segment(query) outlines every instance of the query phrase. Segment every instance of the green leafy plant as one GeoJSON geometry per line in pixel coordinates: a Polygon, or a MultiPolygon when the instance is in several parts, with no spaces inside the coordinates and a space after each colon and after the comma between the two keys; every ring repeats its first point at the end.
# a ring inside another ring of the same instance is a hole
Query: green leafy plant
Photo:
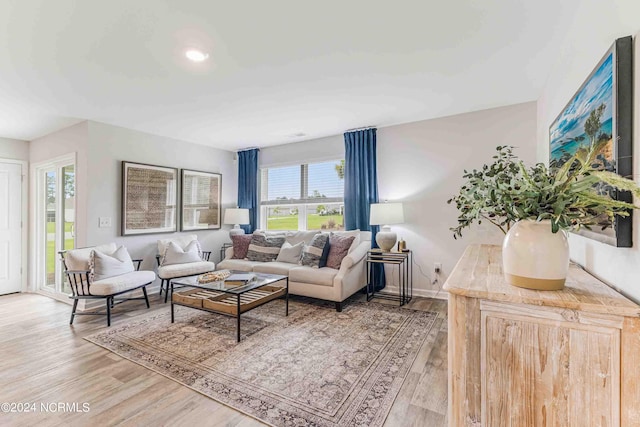
{"type": "Polygon", "coordinates": [[[455,204],[459,211],[458,226],[450,229],[454,234],[454,238],[462,237],[462,230],[476,222],[480,224],[485,220],[497,226],[505,234],[517,220],[528,219],[539,221],[550,220],[552,232],[598,226],[604,229],[611,225],[615,215],[628,216],[631,209],[638,208],[630,202],[630,197],[613,198],[612,194],[616,191],[624,197],[626,191],[640,198],[640,188],[636,183],[613,172],[602,170],[605,158],[600,154],[607,140],[595,141],[588,148],[582,147],[560,168],[552,171],[540,163],[528,168],[514,155],[512,146],[498,146],[493,163],[471,172],[465,170],[463,176],[466,180],[459,193],[447,202],[455,204]]]}

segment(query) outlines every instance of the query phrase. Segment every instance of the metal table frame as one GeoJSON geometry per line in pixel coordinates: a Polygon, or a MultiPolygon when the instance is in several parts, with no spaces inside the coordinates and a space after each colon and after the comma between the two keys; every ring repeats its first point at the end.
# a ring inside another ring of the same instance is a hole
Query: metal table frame
{"type": "Polygon", "coordinates": [[[367,301],[371,301],[374,297],[398,301],[401,307],[412,300],[413,276],[412,266],[413,260],[413,253],[409,250],[402,252],[386,252],[379,249],[373,249],[368,252],[366,257],[367,269],[367,285],[366,287],[367,301]],[[399,295],[384,294],[376,291],[374,286],[375,272],[373,274],[371,267],[375,264],[389,264],[398,266],[398,279],[399,295]]]}
{"type": "MultiPolygon", "coordinates": [[[[249,288],[240,292],[233,292],[217,289],[213,289],[205,285],[193,284],[182,284],[178,282],[177,285],[183,287],[190,287],[211,290],[225,293],[231,296],[236,294],[237,300],[237,316],[227,313],[202,307],[195,307],[177,302],[175,302],[171,298],[171,323],[175,323],[175,315],[174,306],[179,305],[190,308],[228,316],[237,318],[237,342],[241,342],[241,314],[246,313],[273,300],[268,300],[252,308],[242,311],[241,308],[241,295],[252,290],[258,289],[263,286],[271,285],[280,281],[286,280],[285,295],[285,316],[288,317],[289,311],[289,280],[288,276],[282,276],[277,280],[271,281],[257,287],[249,288]]],[[[170,285],[172,295],[174,283],[171,280],[170,285]]]]}

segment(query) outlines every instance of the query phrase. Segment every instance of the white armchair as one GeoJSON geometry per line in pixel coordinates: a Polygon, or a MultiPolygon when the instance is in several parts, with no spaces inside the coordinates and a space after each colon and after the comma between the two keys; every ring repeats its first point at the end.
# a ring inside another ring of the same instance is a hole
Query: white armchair
{"type": "Polygon", "coordinates": [[[97,277],[98,280],[94,280],[91,265],[91,257],[94,250],[106,254],[114,254],[119,248],[114,244],[115,243],[93,247],[81,248],[59,252],[72,293],[69,297],[74,299],[70,322],[72,324],[76,315],[107,315],[107,326],[111,325],[111,309],[116,305],[126,301],[135,300],[145,300],[147,308],[150,307],[146,290],[146,286],[151,284],[156,278],[155,273],[151,271],[139,271],[142,259],[132,260],[126,252],[126,262],[130,266],[125,273],[106,277],[97,277]],[[106,312],[77,312],[78,301],[82,299],[106,299],[106,312]],[[143,297],[115,298],[121,295],[142,288],[143,297]]]}
{"type": "Polygon", "coordinates": [[[168,301],[170,285],[170,281],[173,279],[197,275],[213,271],[215,270],[215,264],[209,261],[211,253],[211,251],[201,251],[195,234],[186,236],[181,236],[171,239],[158,240],[158,249],[159,255],[156,256],[158,267],[158,276],[161,280],[160,295],[165,291],[165,303],[168,301]],[[190,245],[195,241],[198,248],[198,257],[189,256],[190,245]],[[173,250],[173,259],[169,259],[173,250]]]}

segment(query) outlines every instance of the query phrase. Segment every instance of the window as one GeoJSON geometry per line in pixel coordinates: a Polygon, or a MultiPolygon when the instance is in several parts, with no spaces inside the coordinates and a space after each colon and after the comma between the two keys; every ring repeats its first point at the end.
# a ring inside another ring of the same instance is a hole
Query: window
{"type": "Polygon", "coordinates": [[[344,230],[344,160],[336,160],[327,162],[304,164],[292,166],[261,169],[261,228],[269,230],[344,230]]]}
{"type": "Polygon", "coordinates": [[[62,250],[74,249],[75,245],[75,155],[68,155],[51,161],[35,165],[36,191],[37,196],[35,216],[36,220],[36,279],[39,289],[55,293],[64,294],[71,292],[66,279],[62,273],[62,268],[58,252],[62,250]]]}

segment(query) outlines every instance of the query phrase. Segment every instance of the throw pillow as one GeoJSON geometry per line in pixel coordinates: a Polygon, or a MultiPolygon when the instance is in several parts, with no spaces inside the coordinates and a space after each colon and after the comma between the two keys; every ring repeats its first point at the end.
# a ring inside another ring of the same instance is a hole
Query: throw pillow
{"type": "Polygon", "coordinates": [[[90,266],[92,281],[96,281],[136,271],[131,258],[127,250],[124,246],[119,246],[114,253],[105,253],[94,249],[91,253],[90,262],[90,266]]]}
{"type": "Polygon", "coordinates": [[[158,250],[158,254],[162,255],[164,254],[169,243],[172,241],[182,248],[184,249],[187,245],[198,238],[196,234],[191,234],[187,235],[177,235],[169,239],[163,239],[157,241],[158,250]]]}
{"type": "Polygon", "coordinates": [[[232,259],[246,259],[250,243],[252,239],[252,234],[245,234],[243,235],[232,235],[231,238],[233,246],[233,254],[232,259]]]}
{"type": "Polygon", "coordinates": [[[340,231],[334,232],[334,234],[345,237],[351,236],[355,236],[351,246],[348,251],[348,253],[351,253],[356,247],[360,245],[361,241],[361,231],[358,229],[354,230],[344,231],[340,231]]]}
{"type": "Polygon", "coordinates": [[[172,241],[168,243],[163,257],[161,262],[161,266],[176,264],[180,264],[203,261],[201,259],[199,241],[193,239],[183,250],[179,245],[172,241]]]}
{"type": "Polygon", "coordinates": [[[314,268],[320,268],[325,266],[328,254],[329,246],[329,235],[325,233],[321,233],[314,236],[309,245],[305,245],[302,253],[301,264],[304,266],[308,266],[314,268]]]}
{"type": "Polygon", "coordinates": [[[347,255],[356,236],[341,236],[331,232],[329,239],[329,250],[326,265],[328,267],[336,269],[340,269],[343,258],[347,255]]]}
{"type": "Polygon", "coordinates": [[[304,246],[304,242],[300,242],[297,244],[293,245],[287,242],[285,242],[281,248],[276,260],[276,261],[281,262],[296,264],[300,263],[301,254],[304,246]]]}
{"type": "Polygon", "coordinates": [[[285,236],[272,236],[268,237],[262,233],[253,233],[247,254],[247,259],[251,261],[268,262],[275,261],[285,240],[285,236]]]}

